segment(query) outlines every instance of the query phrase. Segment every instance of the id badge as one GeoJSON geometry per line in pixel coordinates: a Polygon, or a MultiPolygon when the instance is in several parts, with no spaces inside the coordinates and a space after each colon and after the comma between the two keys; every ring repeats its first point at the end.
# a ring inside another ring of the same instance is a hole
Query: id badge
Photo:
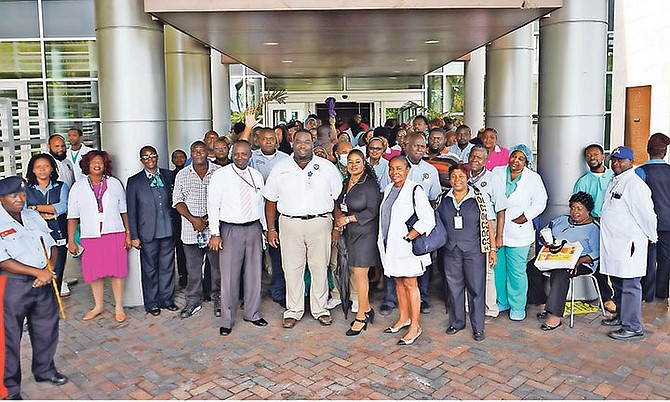
{"type": "Polygon", "coordinates": [[[67,243],[66,239],[60,239],[56,241],[56,245],[59,246],[65,246],[67,243]]]}
{"type": "Polygon", "coordinates": [[[342,203],[341,202],[340,207],[341,212],[347,213],[348,212],[348,208],[346,203],[342,203]]]}
{"type": "Polygon", "coordinates": [[[457,216],[454,216],[454,229],[459,230],[463,229],[463,217],[459,215],[455,215],[457,216]]]}

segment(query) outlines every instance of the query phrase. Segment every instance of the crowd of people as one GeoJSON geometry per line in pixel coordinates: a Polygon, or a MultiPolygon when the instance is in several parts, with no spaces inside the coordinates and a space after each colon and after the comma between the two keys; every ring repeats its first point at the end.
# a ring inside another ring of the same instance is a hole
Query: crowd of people
{"type": "Polygon", "coordinates": [[[24,179],[11,177],[0,180],[0,291],[4,292],[3,320],[6,344],[4,382],[8,397],[20,395],[19,343],[23,321],[27,318],[34,351],[33,372],[37,380],[62,385],[68,378],[57,372],[53,360],[58,334],[54,293],[62,289],[66,252],[81,258],[83,279],[92,288],[93,306],[82,318],[86,322],[104,314],[104,280],[109,277],[114,301],[114,321],[126,321],[123,305],[124,280],[128,273],[128,249],[139,249],[144,308],[151,317],[172,310],[185,320],[202,310],[202,301],[212,301],[221,336],[231,335],[240,309],[244,320],[260,328],[269,325],[261,310],[261,278],[265,265],[271,271],[269,295],[284,308],[282,327],[293,328],[303,318],[309,301],[309,314],[323,326],[332,325],[331,310],[341,304],[356,315],[345,335],[357,336],[374,324],[375,314],[369,295],[371,287],[384,292],[379,314],[387,316],[397,309],[397,320],[383,332],[394,334],[404,331],[397,344],[410,346],[422,333],[420,316],[431,313],[431,277],[442,278],[449,318],[446,334],[455,335],[466,327],[468,315],[474,340],[485,340],[485,327],[507,310],[510,321],[524,321],[528,304],[541,304],[540,329],[548,332],[561,326],[569,280],[578,275],[595,274],[603,303],[612,316],[602,323],[615,328],[608,335],[616,340],[643,337],[642,300],[667,299],[670,274],[670,171],[665,159],[670,138],[658,132],[650,137],[647,149],[651,160],[634,170],[632,149],[620,145],[610,153],[611,169],[606,166],[605,152],[599,144],[588,145],[583,153],[589,171],[576,182],[565,214],[550,221],[551,243],[539,235],[538,219],[547,205],[547,193],[541,176],[533,169],[533,153],[525,143],[506,149],[498,144],[498,131],[490,126],[473,134],[469,127],[447,118],[430,120],[420,115],[405,125],[390,118],[383,127],[369,128],[358,115],[345,124],[321,121],[317,115],[271,128],[257,126],[253,113],[247,113],[245,123],[235,124],[227,137],[210,130],[187,151],[177,149],[170,154],[174,170],[160,168],[158,150],[149,144],[136,151],[143,168],[123,184],[114,175],[110,154],[84,146],[80,129],[68,130],[69,149],[58,133],[48,139],[49,152],[33,155],[24,179]],[[549,271],[550,291],[545,295],[545,276],[535,266],[533,258],[541,246],[561,242],[580,242],[583,251],[574,265],[549,271]],[[185,288],[186,304],[178,307],[174,300],[177,285],[185,288]],[[419,240],[437,242],[432,252],[417,253],[419,240]],[[50,317],[34,303],[47,300],[50,317]]]}

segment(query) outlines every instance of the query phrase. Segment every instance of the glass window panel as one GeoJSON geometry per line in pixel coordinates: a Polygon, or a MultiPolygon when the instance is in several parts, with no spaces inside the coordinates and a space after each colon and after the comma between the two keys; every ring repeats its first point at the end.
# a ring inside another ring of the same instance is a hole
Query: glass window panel
{"type": "Polygon", "coordinates": [[[45,42],[47,78],[92,77],[97,77],[97,62],[95,41],[69,41],[65,42],[45,42]]]}
{"type": "Polygon", "coordinates": [[[452,97],[451,106],[449,113],[452,114],[462,114],[464,110],[464,76],[460,75],[456,76],[447,76],[447,85],[449,85],[451,89],[451,93],[452,97]]]}
{"type": "Polygon", "coordinates": [[[614,31],[614,22],[615,6],[614,4],[615,0],[608,0],[608,31],[614,31]]]}
{"type": "Polygon", "coordinates": [[[0,42],[0,79],[35,78],[41,78],[42,72],[40,42],[0,42]]]}
{"type": "Polygon", "coordinates": [[[0,14],[2,21],[0,24],[0,37],[5,38],[39,38],[39,25],[37,0],[24,0],[20,1],[0,1],[0,14]],[[12,23],[10,22],[20,21],[20,23],[12,23]]]}
{"type": "Polygon", "coordinates": [[[606,76],[606,111],[611,112],[612,106],[612,73],[607,73],[606,76]]]}
{"type": "Polygon", "coordinates": [[[611,73],[613,66],[614,43],[614,36],[613,32],[609,32],[607,38],[607,71],[611,73]]]}
{"type": "Polygon", "coordinates": [[[605,127],[604,138],[604,142],[603,146],[605,150],[610,150],[611,148],[611,113],[606,113],[605,116],[605,127]]]}
{"type": "Polygon", "coordinates": [[[244,73],[244,65],[240,64],[230,64],[229,67],[229,74],[232,75],[243,75],[244,73]]]}
{"type": "Polygon", "coordinates": [[[68,118],[92,118],[99,117],[98,106],[98,83],[89,81],[56,81],[47,83],[47,89],[49,109],[49,118],[65,119],[68,118]]]}
{"type": "Polygon", "coordinates": [[[57,122],[49,122],[49,135],[58,134],[62,135],[67,141],[67,131],[71,128],[80,128],[84,135],[84,143],[88,146],[90,146],[96,149],[100,149],[100,122],[98,121],[75,122],[71,121],[61,121],[57,122]]]}
{"type": "Polygon", "coordinates": [[[91,37],[95,36],[95,27],[94,0],[43,0],[44,33],[46,37],[91,37]]]}
{"type": "Polygon", "coordinates": [[[37,100],[41,101],[45,100],[44,95],[44,90],[42,82],[28,82],[28,99],[31,100],[37,100]]]}
{"type": "Polygon", "coordinates": [[[433,76],[427,76],[428,98],[428,108],[439,113],[443,112],[443,101],[444,97],[443,84],[443,76],[439,75],[433,76]]]}

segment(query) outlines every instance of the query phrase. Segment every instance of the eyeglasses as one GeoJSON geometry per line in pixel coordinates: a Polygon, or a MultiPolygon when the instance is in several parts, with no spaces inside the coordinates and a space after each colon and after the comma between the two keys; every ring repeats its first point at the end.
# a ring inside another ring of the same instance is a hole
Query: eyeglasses
{"type": "Polygon", "coordinates": [[[153,158],[157,158],[159,156],[156,154],[147,154],[149,155],[145,155],[141,156],[141,159],[144,160],[148,160],[153,158]]]}

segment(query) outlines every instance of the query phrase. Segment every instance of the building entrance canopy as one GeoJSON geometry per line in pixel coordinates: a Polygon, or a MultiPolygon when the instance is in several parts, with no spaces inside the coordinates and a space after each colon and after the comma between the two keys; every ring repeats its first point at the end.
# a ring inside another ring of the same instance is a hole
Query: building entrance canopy
{"type": "Polygon", "coordinates": [[[563,0],[489,0],[485,1],[447,0],[366,0],[330,2],[321,0],[260,0],[252,2],[221,0],[144,0],[145,11],[221,52],[235,61],[245,64],[269,78],[332,77],[388,77],[421,76],[562,6],[563,0]]]}

